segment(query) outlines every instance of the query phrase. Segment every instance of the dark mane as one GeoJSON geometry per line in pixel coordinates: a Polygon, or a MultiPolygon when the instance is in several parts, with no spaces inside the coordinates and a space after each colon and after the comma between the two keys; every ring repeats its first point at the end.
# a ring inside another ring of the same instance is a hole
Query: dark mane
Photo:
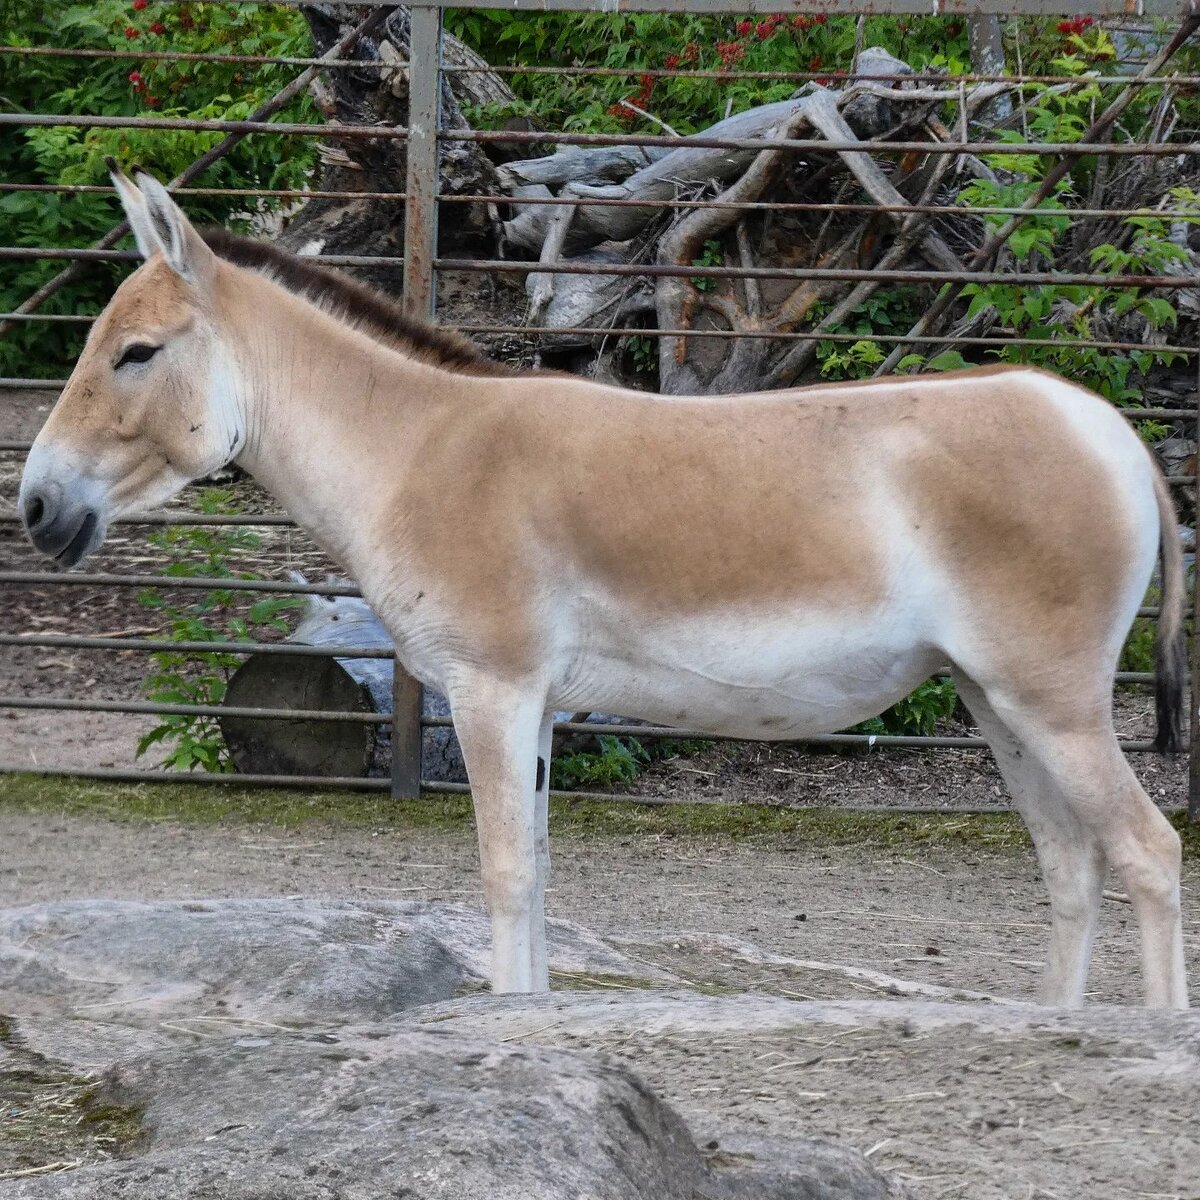
{"type": "Polygon", "coordinates": [[[291,292],[308,299],[328,313],[409,356],[456,372],[480,375],[511,375],[511,369],[486,357],[471,341],[455,333],[405,314],[399,304],[378,291],[312,259],[297,256],[270,243],[236,235],[220,227],[209,227],[200,232],[206,244],[221,258],[237,266],[255,270],[270,277],[291,292]]]}

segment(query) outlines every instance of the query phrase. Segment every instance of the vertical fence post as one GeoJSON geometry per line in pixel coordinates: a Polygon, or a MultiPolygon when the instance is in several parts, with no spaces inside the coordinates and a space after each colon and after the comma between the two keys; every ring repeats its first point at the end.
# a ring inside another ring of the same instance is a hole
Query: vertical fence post
{"type": "MultiPolygon", "coordinates": [[[[1188,809],[1189,820],[1200,823],[1200,559],[1194,555],[1192,577],[1193,600],[1192,611],[1192,635],[1190,643],[1190,694],[1189,698],[1190,722],[1188,809]]],[[[1197,356],[1196,405],[1196,437],[1200,441],[1200,347],[1197,356]]],[[[1200,514],[1200,470],[1196,474],[1194,497],[1196,513],[1200,514]]],[[[1164,536],[1178,536],[1178,529],[1164,531],[1164,536]]],[[[1199,520],[1192,523],[1200,525],[1199,520]]]]}
{"type": "MultiPolygon", "coordinates": [[[[426,320],[435,316],[436,292],[433,262],[437,244],[437,194],[439,183],[439,130],[443,20],[440,7],[415,1],[410,8],[409,110],[407,148],[403,283],[403,302],[406,313],[426,320]]],[[[419,795],[422,752],[422,688],[396,660],[394,672],[391,797],[412,798],[419,795]]]]}

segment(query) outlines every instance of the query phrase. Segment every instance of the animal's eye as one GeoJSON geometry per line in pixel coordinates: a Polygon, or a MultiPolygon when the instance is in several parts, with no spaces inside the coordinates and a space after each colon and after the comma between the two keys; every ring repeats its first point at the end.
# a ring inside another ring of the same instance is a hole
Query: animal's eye
{"type": "Polygon", "coordinates": [[[120,359],[115,365],[115,369],[119,369],[124,366],[131,363],[143,363],[149,361],[162,347],[143,343],[135,343],[127,348],[120,359]]]}

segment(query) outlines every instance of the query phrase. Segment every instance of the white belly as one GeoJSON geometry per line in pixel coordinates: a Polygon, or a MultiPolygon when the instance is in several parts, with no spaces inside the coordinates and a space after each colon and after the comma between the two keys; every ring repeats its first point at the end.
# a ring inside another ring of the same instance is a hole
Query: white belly
{"type": "Polygon", "coordinates": [[[930,644],[918,616],[890,608],[885,617],[800,613],[706,615],[667,621],[639,620],[627,610],[617,614],[604,604],[586,602],[563,654],[550,700],[555,709],[603,711],[715,734],[763,739],[785,739],[839,730],[879,713],[906,694],[942,664],[945,656],[930,644]]]}

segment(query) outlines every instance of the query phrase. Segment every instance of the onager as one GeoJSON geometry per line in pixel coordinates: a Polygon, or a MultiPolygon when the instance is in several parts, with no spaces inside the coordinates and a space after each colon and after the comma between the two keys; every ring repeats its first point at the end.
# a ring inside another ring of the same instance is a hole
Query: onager
{"type": "Polygon", "coordinates": [[[28,458],[18,503],[35,546],[66,568],[100,547],[112,519],[159,503],[232,460],[254,475],[359,583],[411,674],[448,695],[471,782],[493,938],[493,986],[500,991],[546,990],[547,799],[552,710],[600,710],[750,739],[792,739],[843,728],[878,713],[947,663],[1034,837],[1053,914],[1043,999],[1059,1006],[1081,1004],[1107,866],[1119,872],[1140,924],[1145,1002],[1157,1006],[1186,1006],[1178,837],[1139,785],[1114,737],[1110,697],[1119,650],[1146,590],[1160,545],[1164,564],[1157,673],[1160,747],[1179,743],[1184,669],[1182,567],[1171,497],[1145,446],[1108,402],[1049,373],[1012,366],[726,397],[663,398],[554,374],[506,370],[452,334],[406,318],[385,298],[329,270],[244,238],[198,233],[155,179],[112,172],[144,262],[114,293],[28,458]]]}

